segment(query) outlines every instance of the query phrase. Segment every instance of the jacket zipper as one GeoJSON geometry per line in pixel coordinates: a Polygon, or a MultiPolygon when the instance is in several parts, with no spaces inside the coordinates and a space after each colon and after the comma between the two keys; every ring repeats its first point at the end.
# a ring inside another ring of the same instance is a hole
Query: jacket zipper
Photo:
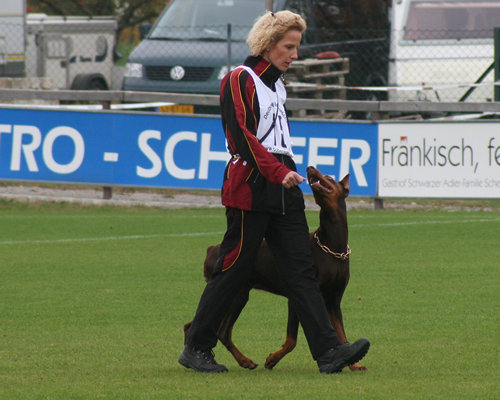
{"type": "MultiPolygon", "coordinates": [[[[282,206],[282,215],[285,215],[285,187],[283,186],[281,186],[282,196],[281,194],[282,206]]],[[[284,163],[284,157],[285,156],[281,155],[281,161],[283,165],[284,163]]]]}

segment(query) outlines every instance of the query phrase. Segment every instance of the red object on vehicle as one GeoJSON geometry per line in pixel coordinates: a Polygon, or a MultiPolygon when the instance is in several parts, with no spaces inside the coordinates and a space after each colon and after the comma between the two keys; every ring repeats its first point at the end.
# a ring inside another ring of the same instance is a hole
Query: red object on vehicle
{"type": "Polygon", "coordinates": [[[319,53],[314,57],[321,59],[333,58],[337,58],[340,57],[340,54],[335,51],[325,51],[320,53],[319,53]]]}

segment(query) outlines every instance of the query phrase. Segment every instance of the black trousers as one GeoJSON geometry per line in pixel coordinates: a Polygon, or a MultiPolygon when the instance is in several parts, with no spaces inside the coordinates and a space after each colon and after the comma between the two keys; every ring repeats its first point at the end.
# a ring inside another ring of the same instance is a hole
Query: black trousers
{"type": "Polygon", "coordinates": [[[329,349],[340,344],[337,334],[332,328],[313,268],[307,221],[303,210],[291,212],[284,215],[247,211],[231,208],[226,208],[227,228],[221,247],[221,254],[216,264],[214,273],[208,282],[202,295],[187,339],[187,344],[201,350],[208,350],[214,348],[217,342],[216,332],[233,298],[249,280],[257,252],[264,236],[278,263],[281,282],[289,299],[296,310],[312,355],[315,360],[329,349]]]}

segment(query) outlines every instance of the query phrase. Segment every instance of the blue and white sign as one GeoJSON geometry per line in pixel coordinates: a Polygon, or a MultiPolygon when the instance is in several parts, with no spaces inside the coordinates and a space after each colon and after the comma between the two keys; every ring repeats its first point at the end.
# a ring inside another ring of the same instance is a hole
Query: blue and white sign
{"type": "MultiPolygon", "coordinates": [[[[31,181],[84,183],[106,185],[220,189],[222,182],[224,168],[229,157],[219,117],[177,116],[107,112],[95,112],[0,109],[0,179],[31,181]]],[[[339,179],[351,173],[351,195],[376,196],[377,148],[377,124],[292,121],[291,126],[295,156],[299,171],[304,176],[307,165],[314,165],[324,173],[339,179]]],[[[307,185],[301,185],[304,192],[310,191],[307,185]]]]}
{"type": "MultiPolygon", "coordinates": [[[[298,168],[298,172],[305,176],[307,166],[312,165],[319,169],[323,174],[327,174],[338,180],[350,173],[351,195],[376,196],[377,162],[377,144],[378,137],[376,124],[344,122],[326,122],[292,121],[291,124],[294,158],[298,168]]],[[[301,187],[306,192],[310,192],[309,188],[301,187]]]]}

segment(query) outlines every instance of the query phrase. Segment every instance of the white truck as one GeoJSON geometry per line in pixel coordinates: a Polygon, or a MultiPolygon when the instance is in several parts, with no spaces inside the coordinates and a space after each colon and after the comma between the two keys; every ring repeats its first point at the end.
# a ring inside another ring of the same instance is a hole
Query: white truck
{"type": "Polygon", "coordinates": [[[0,77],[44,78],[52,89],[107,89],[111,87],[114,56],[116,20],[111,17],[49,16],[42,14],[26,14],[25,0],[1,0],[0,5],[0,77]]]}
{"type": "Polygon", "coordinates": [[[389,86],[400,86],[399,90],[389,92],[389,99],[395,101],[417,100],[426,101],[490,101],[494,98],[493,78],[494,74],[493,67],[494,55],[493,32],[495,27],[500,27],[500,0],[392,0],[391,34],[389,62],[389,86]],[[410,90],[413,87],[421,89],[410,90]]]}
{"type": "Polygon", "coordinates": [[[25,14],[26,7],[25,0],[4,0],[0,2],[0,76],[5,76],[20,77],[25,75],[25,36],[24,32],[25,14]]]}

